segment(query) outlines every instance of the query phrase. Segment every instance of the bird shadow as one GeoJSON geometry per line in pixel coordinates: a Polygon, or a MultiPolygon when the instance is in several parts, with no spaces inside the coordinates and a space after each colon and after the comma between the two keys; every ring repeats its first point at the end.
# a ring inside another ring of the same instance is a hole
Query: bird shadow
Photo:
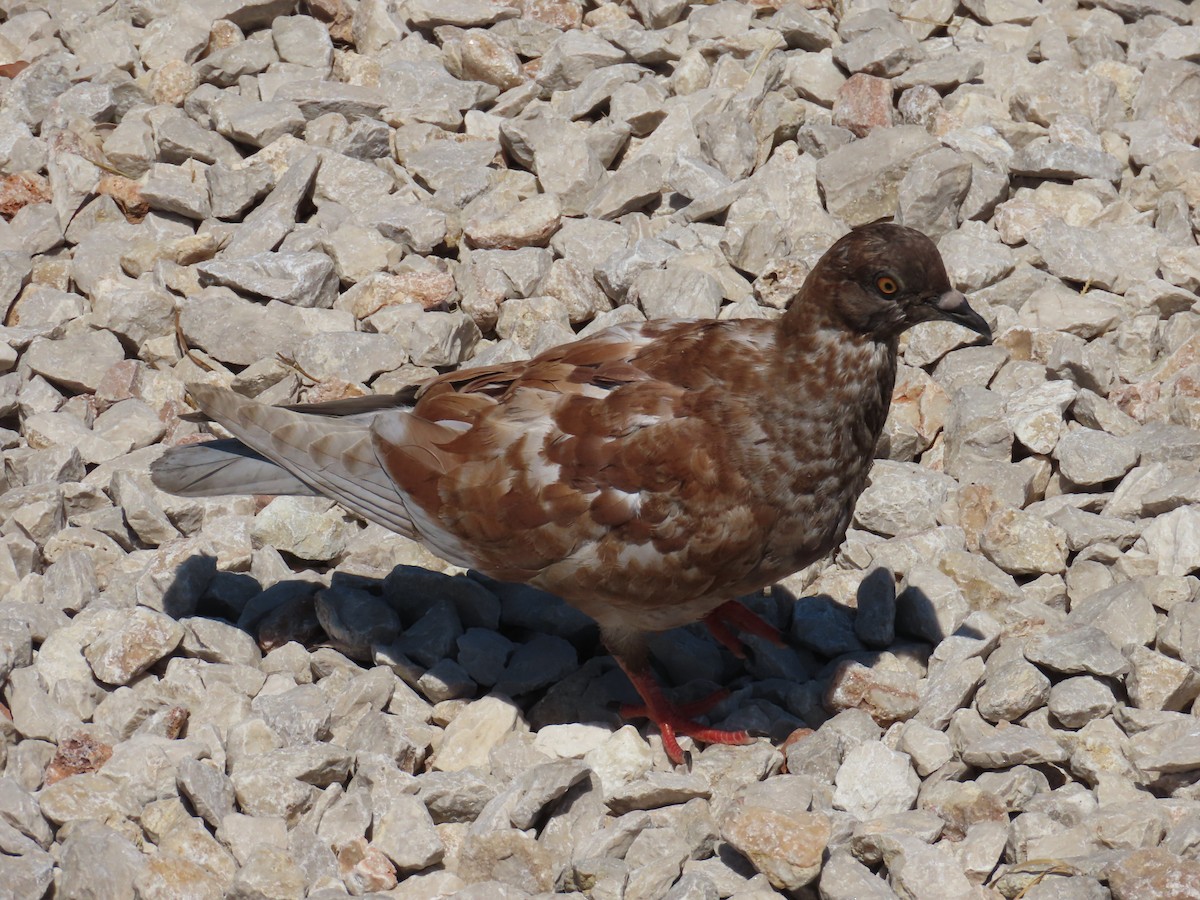
{"type": "MultiPolygon", "coordinates": [[[[382,578],[334,571],[327,579],[305,571],[264,586],[250,574],[220,571],[213,556],[195,555],[181,562],[161,598],[161,609],[177,621],[197,617],[223,621],[247,633],[265,654],[292,641],[311,651],[328,646],[366,668],[383,663],[427,699],[473,699],[489,692],[512,698],[535,730],[554,724],[594,723],[613,728],[620,726],[619,705],[640,702],[635,691],[601,643],[596,623],[557,597],[528,586],[498,582],[476,572],[456,575],[400,564],[382,578]]],[[[864,574],[852,606],[826,594],[796,595],[781,584],[740,601],[783,634],[782,647],[754,635],[742,635],[745,657],[739,658],[697,624],[650,636],[651,661],[670,693],[683,703],[723,690],[729,694],[708,711],[713,727],[767,736],[778,743],[800,728],[816,728],[855,700],[834,692],[846,671],[859,667],[922,675],[935,645],[952,633],[969,639],[983,636],[968,625],[949,628],[935,603],[922,591],[911,586],[897,594],[892,572],[879,568],[864,574]]]]}

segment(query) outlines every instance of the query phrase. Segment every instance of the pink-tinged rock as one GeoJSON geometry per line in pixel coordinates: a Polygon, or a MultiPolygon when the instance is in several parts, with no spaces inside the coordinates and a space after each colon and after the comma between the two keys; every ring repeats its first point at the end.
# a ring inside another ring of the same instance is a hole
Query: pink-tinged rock
{"type": "Polygon", "coordinates": [[[893,88],[890,80],[860,73],[851,76],[839,89],[833,107],[833,124],[847,128],[859,137],[863,137],[876,128],[893,126],[895,113],[892,102],[893,88]]]}
{"type": "Polygon", "coordinates": [[[819,873],[823,855],[831,833],[830,821],[824,814],[809,812],[788,812],[756,806],[749,806],[735,812],[722,830],[724,838],[753,864],[777,889],[796,890],[812,882],[819,873]]]}

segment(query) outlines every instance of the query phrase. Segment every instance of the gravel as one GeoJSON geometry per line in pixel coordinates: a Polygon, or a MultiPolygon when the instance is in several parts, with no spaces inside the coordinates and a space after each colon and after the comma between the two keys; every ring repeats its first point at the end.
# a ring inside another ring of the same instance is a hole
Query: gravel
{"type": "Polygon", "coordinates": [[[196,897],[527,897],[557,892],[597,898],[1200,897],[1200,251],[1200,19],[1180,0],[876,2],[510,0],[241,0],[98,5],[14,6],[0,23],[0,881],[0,896],[196,897]],[[440,370],[523,358],[613,323],[672,316],[776,316],[819,253],[848,228],[886,215],[937,239],[953,280],[995,328],[994,347],[967,346],[961,329],[932,323],[906,335],[887,434],[843,548],[751,603],[789,637],[782,650],[752,639],[743,662],[694,627],[655,637],[652,653],[684,700],[727,688],[710,721],[766,736],[751,746],[694,748],[690,770],[672,772],[654,730],[621,723],[616,706],[636,699],[582,615],[545,594],[452,569],[424,549],[311,498],[188,500],[156,492],[145,473],[162,448],[195,439],[182,385],[203,378],[277,404],[400,390],[440,370]]]}

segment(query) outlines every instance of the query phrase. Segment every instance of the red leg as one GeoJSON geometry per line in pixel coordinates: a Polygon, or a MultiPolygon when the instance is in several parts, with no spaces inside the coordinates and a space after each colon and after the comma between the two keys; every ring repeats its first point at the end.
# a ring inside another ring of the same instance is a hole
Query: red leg
{"type": "Polygon", "coordinates": [[[740,659],[746,659],[746,651],[742,642],[723,620],[718,616],[719,608],[704,618],[703,622],[714,638],[732,652],[734,656],[740,659]]]}
{"type": "MultiPolygon", "coordinates": [[[[706,713],[722,701],[730,697],[730,692],[724,688],[685,704],[676,704],[674,708],[678,714],[689,718],[706,713]]],[[[620,715],[625,718],[650,718],[649,708],[643,704],[622,704],[619,709],[620,715]]]]}
{"type": "Polygon", "coordinates": [[[672,763],[680,766],[684,761],[684,755],[675,734],[687,735],[705,743],[738,744],[749,744],[753,739],[744,731],[724,731],[708,727],[694,721],[689,717],[700,711],[696,706],[706,703],[709,708],[719,697],[714,696],[681,708],[672,703],[665,695],[652,674],[647,671],[636,671],[620,658],[616,657],[619,664],[645,702],[645,708],[629,709],[632,714],[640,714],[648,718],[659,728],[663,741],[664,749],[672,763]]]}
{"type": "Polygon", "coordinates": [[[710,612],[703,621],[715,638],[739,658],[745,658],[745,649],[742,643],[734,633],[735,629],[762,637],[776,646],[784,646],[783,637],[777,629],[737,601],[728,601],[710,612]]]}

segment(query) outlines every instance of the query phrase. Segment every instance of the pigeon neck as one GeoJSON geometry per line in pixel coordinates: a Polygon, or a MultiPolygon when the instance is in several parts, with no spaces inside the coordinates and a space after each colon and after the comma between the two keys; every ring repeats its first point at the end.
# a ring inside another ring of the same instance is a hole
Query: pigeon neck
{"type": "Polygon", "coordinates": [[[891,329],[877,329],[870,326],[857,327],[840,314],[834,296],[837,289],[822,280],[810,277],[779,320],[779,346],[786,355],[789,347],[810,347],[813,340],[839,339],[856,346],[877,345],[882,350],[890,349],[894,355],[898,347],[898,333],[891,329]]]}

